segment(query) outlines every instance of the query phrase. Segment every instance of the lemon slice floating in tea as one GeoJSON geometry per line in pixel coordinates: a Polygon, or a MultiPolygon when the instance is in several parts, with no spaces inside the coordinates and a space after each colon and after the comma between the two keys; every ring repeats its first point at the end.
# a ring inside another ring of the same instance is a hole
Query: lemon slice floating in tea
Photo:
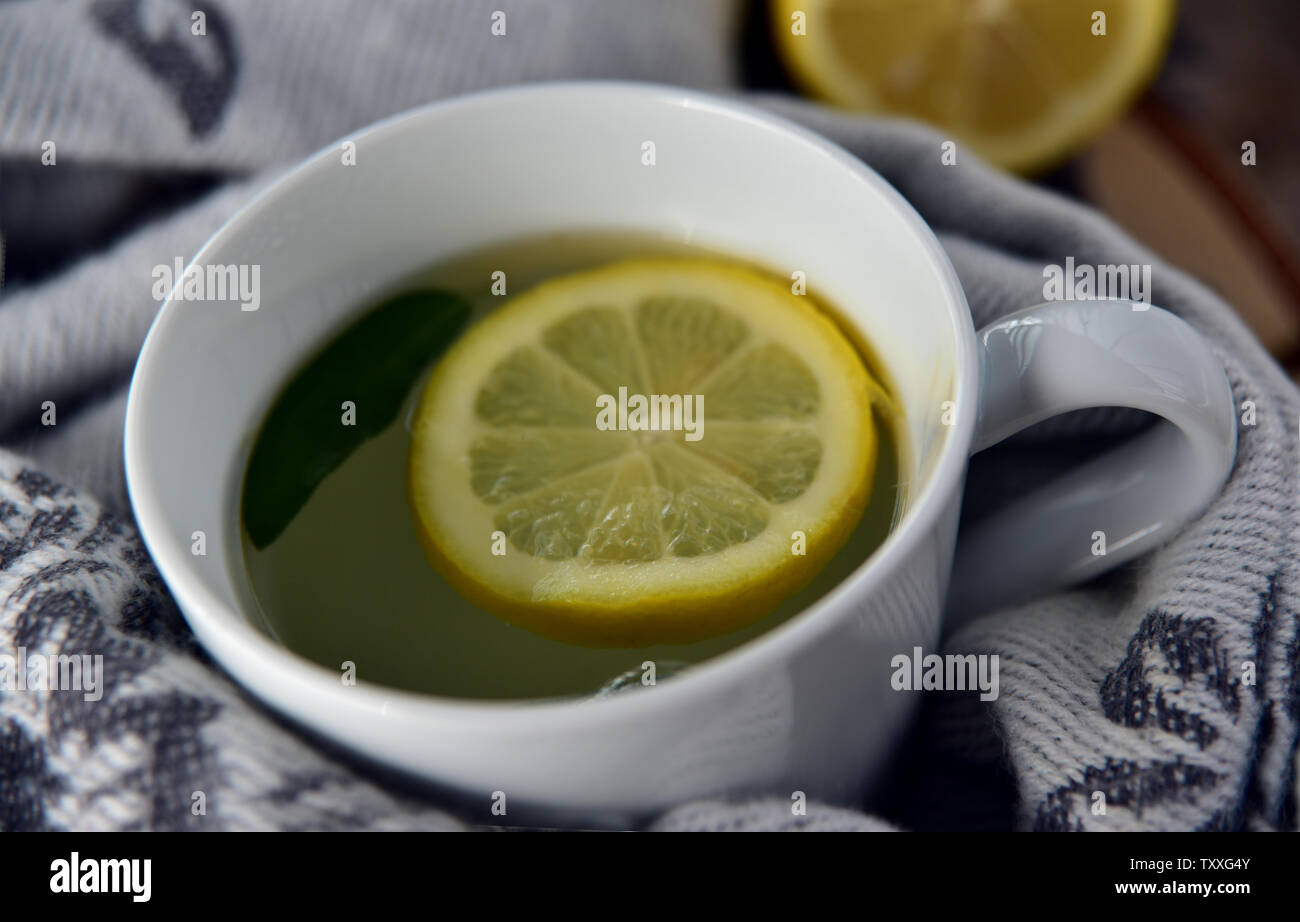
{"type": "Polygon", "coordinates": [[[897,0],[773,0],[772,27],[780,52],[799,82],[811,92],[835,104],[859,110],[917,117],[952,132],[988,159],[1009,169],[1027,172],[1050,166],[1117,117],[1162,61],[1176,11],[1175,0],[897,0]]]}
{"type": "Polygon", "coordinates": [[[721,634],[756,620],[810,580],[846,541],[866,508],[878,447],[870,400],[878,390],[857,352],[826,314],[778,280],[724,263],[686,259],[624,262],[551,280],[509,302],[470,330],[447,352],[429,380],[412,428],[408,486],[417,528],[431,563],[465,596],[488,611],[542,635],[588,646],[630,646],[687,642],[721,634]]]}

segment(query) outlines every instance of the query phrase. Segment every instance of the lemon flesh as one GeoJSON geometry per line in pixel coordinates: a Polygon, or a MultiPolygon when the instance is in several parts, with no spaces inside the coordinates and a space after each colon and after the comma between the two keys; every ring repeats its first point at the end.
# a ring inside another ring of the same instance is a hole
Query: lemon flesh
{"type": "Polygon", "coordinates": [[[950,131],[988,160],[1021,173],[1040,170],[1056,162],[1117,117],[1154,72],[1163,56],[1177,8],[1173,0],[806,0],[774,0],[773,27],[780,52],[799,83],[815,95],[846,108],[918,118],[950,131]]]}
{"type": "Polygon", "coordinates": [[[854,348],[827,316],[776,279],[713,261],[677,259],[625,262],[552,280],[510,301],[467,332],[439,362],[426,387],[413,425],[407,484],[418,531],[430,561],[464,596],[500,618],[546,636],[582,645],[627,647],[690,642],[727,632],[758,619],[811,579],[849,537],[866,507],[878,448],[870,395],[879,392],[854,348]],[[660,413],[659,430],[636,429],[649,419],[608,412],[621,395],[683,401],[660,413]]]}

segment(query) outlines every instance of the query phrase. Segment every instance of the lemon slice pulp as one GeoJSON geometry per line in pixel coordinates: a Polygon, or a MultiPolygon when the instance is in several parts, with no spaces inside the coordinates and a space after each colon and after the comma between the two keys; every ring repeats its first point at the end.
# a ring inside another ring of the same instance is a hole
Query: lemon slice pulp
{"type": "Polygon", "coordinates": [[[1175,0],[789,0],[773,0],[772,25],[778,49],[799,83],[814,95],[847,108],[919,118],[951,132],[994,163],[1022,172],[1037,171],[1060,159],[1119,115],[1162,60],[1176,10],[1175,0]]]}
{"type": "Polygon", "coordinates": [[[819,571],[855,529],[868,500],[878,443],[870,402],[878,389],[854,348],[824,312],[773,277],[715,261],[674,259],[625,262],[553,279],[507,303],[468,331],[440,361],[426,386],[413,423],[407,485],[419,535],[431,562],[464,596],[495,615],[545,636],[589,646],[632,646],[688,642],[727,632],[762,617],[819,571]]]}

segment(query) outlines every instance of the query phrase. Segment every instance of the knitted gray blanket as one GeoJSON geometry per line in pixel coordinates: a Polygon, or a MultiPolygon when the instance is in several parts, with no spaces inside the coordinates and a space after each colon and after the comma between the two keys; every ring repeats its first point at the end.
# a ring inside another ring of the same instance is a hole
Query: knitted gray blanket
{"type": "MultiPolygon", "coordinates": [[[[197,647],[135,533],[123,483],[120,436],[128,375],[158,304],[151,295],[151,267],[193,255],[204,240],[272,175],[323,145],[385,115],[474,88],[547,78],[622,77],[733,91],[738,8],[726,0],[436,0],[276,0],[207,0],[200,15],[173,0],[0,4],[0,228],[13,262],[45,269],[7,280],[0,301],[0,829],[450,829],[485,822],[364,768],[294,732],[238,689],[197,647]],[[66,670],[84,653],[103,658],[78,691],[42,689],[30,663],[66,670]],[[167,204],[150,221],[128,220],[142,199],[167,204]],[[506,13],[506,36],[491,35],[491,17],[506,13]]],[[[986,703],[973,694],[932,693],[886,784],[860,810],[813,804],[793,816],[789,799],[683,804],[650,824],[653,829],[1294,829],[1300,701],[1300,616],[1296,494],[1299,393],[1216,294],[1139,246],[1095,213],[991,171],[963,152],[955,167],[940,164],[940,138],[919,127],[831,113],[811,104],[766,97],[757,101],[838,141],[894,183],[938,232],[964,284],[977,326],[1043,298],[1044,267],[1064,263],[1152,265],[1152,300],[1195,325],[1223,361],[1242,415],[1236,466],[1221,497],[1163,548],[1103,579],[976,620],[945,640],[950,650],[1000,655],[1001,696],[986,703]]],[[[965,515],[974,518],[1027,484],[1144,424],[1131,414],[1094,410],[1045,424],[976,459],[965,515]]]]}

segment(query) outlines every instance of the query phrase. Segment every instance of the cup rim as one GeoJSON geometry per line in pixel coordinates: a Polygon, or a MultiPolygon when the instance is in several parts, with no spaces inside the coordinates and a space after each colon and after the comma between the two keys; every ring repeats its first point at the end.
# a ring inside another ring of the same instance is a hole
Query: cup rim
{"type": "MultiPolygon", "coordinates": [[[[170,294],[153,319],[131,378],[124,423],[124,461],[128,494],[142,541],[198,640],[224,668],[276,710],[297,716],[308,708],[292,708],[274,687],[383,719],[402,714],[419,723],[455,725],[490,717],[496,729],[535,728],[538,717],[566,726],[619,722],[726,688],[754,670],[768,668],[825,632],[856,593],[900,567],[939,521],[950,498],[959,491],[974,430],[974,411],[960,412],[946,435],[926,488],[882,543],[837,585],[792,618],[741,645],[695,665],[657,688],[654,695],[610,695],[593,708],[589,698],[505,699],[465,699],[432,695],[358,680],[355,686],[343,687],[337,672],[303,657],[256,628],[247,613],[220,600],[190,573],[192,560],[178,542],[169,541],[163,498],[140,476],[146,454],[140,393],[157,385],[150,374],[175,308],[170,294]]],[[[729,97],[668,84],[615,80],[564,80],[498,87],[442,99],[388,116],[325,145],[268,183],[209,237],[185,267],[205,262],[210,252],[276,207],[282,192],[299,184],[318,181],[322,165],[343,140],[376,139],[410,124],[482,105],[522,97],[620,95],[630,104],[675,105],[753,124],[790,143],[817,149],[849,177],[869,184],[914,232],[940,282],[956,342],[954,400],[957,407],[975,407],[977,392],[976,338],[964,291],[946,252],[915,208],[876,171],[833,141],[785,117],[729,97]]]]}

